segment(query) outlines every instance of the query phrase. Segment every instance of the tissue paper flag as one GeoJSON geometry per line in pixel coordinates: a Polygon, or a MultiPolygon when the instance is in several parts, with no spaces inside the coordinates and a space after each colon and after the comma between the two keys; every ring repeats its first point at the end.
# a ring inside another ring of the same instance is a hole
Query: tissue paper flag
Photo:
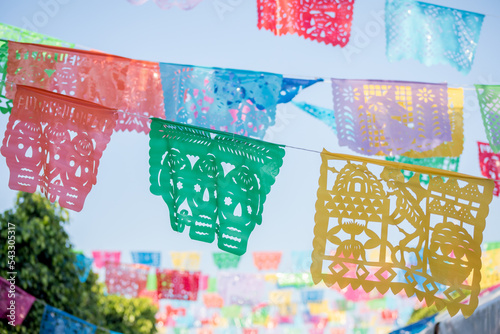
{"type": "Polygon", "coordinates": [[[258,138],[262,140],[268,127],[274,125],[275,121],[276,108],[282,84],[282,76],[277,74],[232,69],[212,68],[172,64],[160,63],[161,76],[165,101],[165,115],[167,120],[258,138]]]}
{"type": "Polygon", "coordinates": [[[164,114],[163,97],[158,63],[134,60],[122,57],[97,52],[50,46],[13,42],[9,42],[7,70],[7,81],[16,84],[7,86],[7,97],[12,99],[16,90],[16,85],[22,84],[100,104],[107,107],[124,111],[119,114],[116,130],[125,130],[149,133],[148,118],[152,116],[163,118],[164,114]]]}
{"type": "Polygon", "coordinates": [[[322,162],[317,196],[311,274],[315,283],[322,281],[328,286],[338,283],[341,289],[349,285],[354,289],[361,287],[368,292],[375,288],[383,294],[390,288],[394,294],[404,289],[408,296],[416,295],[420,300],[425,299],[428,305],[435,304],[439,311],[445,307],[452,316],[461,310],[464,316],[470,316],[478,305],[481,258],[481,243],[494,185],[491,180],[429,168],[331,153],[325,150],[321,153],[322,162]],[[416,266],[408,266],[406,260],[412,252],[419,259],[416,266]],[[415,175],[409,181],[405,181],[401,168],[414,171],[415,175]],[[374,261],[367,258],[367,250],[379,251],[379,258],[374,261]],[[422,173],[430,175],[429,186],[423,186],[419,180],[422,173]],[[448,286],[443,296],[436,295],[438,283],[448,286]],[[417,287],[416,276],[424,277],[423,290],[417,287]],[[399,270],[405,271],[403,282],[395,279],[399,270]],[[336,254],[331,254],[325,249],[336,247],[336,254]],[[368,275],[375,270],[374,279],[368,280],[368,275]],[[470,301],[465,301],[470,292],[470,301]]]}
{"type": "Polygon", "coordinates": [[[6,322],[12,325],[13,324],[16,326],[21,325],[29,312],[36,298],[32,296],[17,286],[15,286],[15,293],[12,293],[12,282],[0,276],[0,319],[7,319],[6,322]],[[12,314],[10,309],[14,309],[14,319],[12,318],[12,314]]]}
{"type": "Polygon", "coordinates": [[[478,142],[479,157],[479,161],[481,173],[484,177],[495,180],[494,196],[500,196],[500,154],[494,153],[491,147],[488,143],[478,142]]]}
{"type": "Polygon", "coordinates": [[[190,227],[189,235],[191,239],[212,243],[217,235],[219,249],[241,256],[246,252],[249,237],[255,226],[262,223],[263,205],[279,171],[285,152],[282,146],[217,131],[204,129],[153,118],[150,136],[150,189],[153,194],[162,196],[169,208],[171,226],[174,231],[182,232],[186,225],[190,227]]]}
{"type": "Polygon", "coordinates": [[[322,82],[324,80],[320,78],[318,79],[301,79],[287,78],[283,78],[281,89],[279,95],[278,103],[287,103],[291,101],[300,91],[318,82],[322,82]]]}
{"type": "Polygon", "coordinates": [[[106,263],[120,263],[121,253],[120,251],[93,251],[92,254],[94,261],[95,266],[99,269],[103,267],[106,263]]]}
{"type": "MultiPolygon", "coordinates": [[[[395,161],[401,163],[423,166],[446,170],[456,172],[458,171],[460,157],[443,157],[421,158],[409,158],[405,156],[395,156],[393,157],[385,157],[387,161],[395,161]]],[[[403,169],[402,171],[406,181],[412,178],[415,172],[403,169]]],[[[420,174],[420,182],[424,184],[428,184],[430,179],[429,175],[425,174],[420,174]]]]}
{"type": "MultiPolygon", "coordinates": [[[[55,38],[20,28],[5,24],[0,23],[0,39],[30,43],[36,43],[49,45],[69,47],[71,48],[76,45],[55,38]]],[[[0,41],[0,112],[4,114],[11,111],[12,105],[12,101],[6,97],[6,92],[5,88],[7,71],[8,47],[8,41],[0,41]]]]}
{"type": "Polygon", "coordinates": [[[500,85],[475,85],[478,98],[485,131],[493,152],[498,153],[500,152],[500,85]]]}
{"type": "Polygon", "coordinates": [[[138,297],[146,288],[148,279],[148,275],[150,267],[145,265],[137,264],[111,263],[106,263],[105,266],[106,273],[105,274],[105,281],[108,294],[114,294],[121,295],[133,298],[134,297],[138,297]]]}
{"type": "Polygon", "coordinates": [[[297,34],[304,38],[313,40],[327,44],[344,46],[349,42],[353,12],[354,0],[339,0],[335,1],[323,0],[310,1],[294,0],[257,0],[258,18],[258,28],[268,30],[279,36],[287,34],[297,34]]]}
{"type": "Polygon", "coordinates": [[[157,270],[157,279],[159,298],[175,299],[182,300],[188,300],[192,301],[197,300],[199,285],[199,280],[200,272],[192,272],[172,270],[163,269],[161,270],[157,270]]]}
{"type": "Polygon", "coordinates": [[[189,251],[191,252],[177,252],[171,251],[170,253],[173,267],[174,269],[183,271],[186,270],[191,271],[195,271],[199,270],[201,253],[197,252],[189,251]]]}
{"type": "Polygon", "coordinates": [[[277,269],[279,265],[281,260],[282,252],[253,252],[253,258],[255,266],[260,270],[275,270],[277,269]]]}
{"type": "Polygon", "coordinates": [[[42,318],[41,323],[39,334],[69,333],[92,334],[96,332],[97,326],[75,317],[67,313],[49,305],[46,305],[44,311],[42,318]]]}
{"type": "Polygon", "coordinates": [[[386,23],[387,58],[391,61],[396,61],[404,59],[415,59],[428,66],[439,64],[449,64],[465,75],[469,73],[472,66],[484,16],[480,14],[412,0],[387,0],[385,13],[386,23]]]}
{"type": "Polygon", "coordinates": [[[226,269],[237,268],[241,257],[230,253],[220,252],[215,252],[211,255],[213,255],[214,262],[218,269],[226,269]]]}
{"type": "Polygon", "coordinates": [[[100,159],[111,137],[118,116],[114,110],[89,102],[35,88],[19,85],[17,91],[0,152],[5,157],[10,171],[9,189],[33,193],[39,188],[51,202],[57,200],[62,207],[76,211],[81,211],[85,200],[91,189],[97,183],[97,173],[100,159]]]}
{"type": "Polygon", "coordinates": [[[332,79],[332,83],[337,134],[340,146],[347,146],[355,152],[368,155],[400,155],[410,150],[421,152],[433,149],[444,142],[452,140],[447,104],[448,96],[446,84],[437,84],[371,80],[354,80],[332,79]]]}
{"type": "Polygon", "coordinates": [[[410,151],[402,155],[411,158],[443,157],[459,157],[463,151],[464,136],[463,125],[463,115],[464,93],[462,88],[448,88],[448,112],[450,124],[452,140],[450,141],[444,142],[433,149],[424,152],[410,151]]]}
{"type": "Polygon", "coordinates": [[[131,252],[133,262],[137,264],[142,264],[155,267],[160,267],[161,259],[161,253],[159,252],[131,252]]]}

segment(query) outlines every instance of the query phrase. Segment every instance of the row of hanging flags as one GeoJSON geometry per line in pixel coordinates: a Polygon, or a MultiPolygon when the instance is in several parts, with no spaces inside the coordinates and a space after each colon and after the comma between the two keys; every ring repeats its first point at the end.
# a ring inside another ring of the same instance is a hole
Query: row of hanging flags
{"type": "MultiPolygon", "coordinates": [[[[9,188],[34,193],[38,188],[52,201],[57,200],[61,206],[76,211],[82,210],[86,197],[95,183],[100,159],[114,131],[133,131],[150,133],[150,191],[163,198],[169,208],[172,229],[182,233],[188,225],[190,238],[205,242],[217,241],[219,249],[238,255],[246,253],[249,235],[257,225],[262,224],[263,205],[282,167],[286,146],[260,141],[268,128],[274,124],[277,104],[290,101],[301,90],[323,79],[299,80],[272,73],[140,61],[98,52],[74,49],[71,44],[2,24],[2,33],[5,38],[41,44],[6,41],[0,42],[1,111],[10,115],[0,152],[6,159],[10,171],[9,188]]],[[[335,111],[296,103],[307,112],[326,121],[337,134],[339,143],[360,154],[387,157],[387,161],[323,152],[316,206],[312,276],[315,283],[350,285],[355,289],[399,292],[403,290],[441,308],[447,307],[452,315],[461,310],[464,315],[470,315],[476,307],[480,278],[480,246],[489,204],[494,190],[498,194],[499,182],[418,165],[422,164],[457,170],[459,157],[463,149],[463,90],[440,84],[393,81],[331,79],[335,111]],[[434,286],[447,285],[446,298],[436,297],[434,286]],[[365,252],[374,249],[380,252],[379,260],[368,261],[365,252]],[[396,270],[406,270],[405,282],[395,282],[396,270]],[[416,266],[409,267],[409,257],[416,255],[419,259],[416,266]],[[331,244],[338,250],[334,255],[324,252],[331,244]],[[417,284],[418,276],[426,281],[422,289],[417,284]],[[470,292],[472,296],[467,304],[460,304],[470,292]],[[390,241],[388,235],[400,237],[390,241]]],[[[500,140],[496,126],[500,86],[475,85],[490,146],[479,142],[482,174],[498,181],[500,140]]],[[[437,23],[441,18],[440,10],[431,10],[437,23]]],[[[472,61],[473,53],[467,51],[468,59],[472,61]]],[[[462,42],[462,29],[456,31],[462,42]]]]}
{"type": "MultiPolygon", "coordinates": [[[[324,285],[315,286],[310,272],[311,260],[310,251],[294,251],[284,256],[290,257],[290,272],[277,272],[283,256],[282,252],[253,252],[253,260],[260,273],[243,273],[235,270],[241,257],[223,252],[213,252],[213,260],[219,271],[215,276],[210,277],[200,271],[200,253],[191,251],[171,252],[172,269],[160,269],[161,252],[131,252],[133,263],[121,263],[121,251],[93,251],[91,259],[80,253],[76,254],[75,268],[83,284],[94,262],[96,270],[103,269],[104,280],[108,293],[133,298],[147,298],[160,308],[157,318],[158,325],[186,330],[196,328],[210,334],[210,329],[234,327],[252,328],[258,334],[258,328],[297,327],[313,329],[315,333],[322,333],[327,329],[336,333],[345,333],[348,328],[372,328],[377,327],[385,332],[405,324],[414,308],[427,305],[417,301],[417,297],[406,299],[402,293],[385,296],[377,290],[366,291],[349,286],[343,287],[340,281],[328,288],[324,285]]],[[[93,333],[98,327],[51,306],[46,304],[40,333],[53,333],[56,328],[68,330],[73,328],[76,332],[93,333]]],[[[9,294],[15,291],[16,313],[12,322],[16,325],[21,325],[36,298],[18,287],[13,290],[10,281],[0,276],[0,318],[9,318],[9,294]]],[[[481,294],[496,288],[500,283],[500,242],[483,244],[481,275],[481,294]]],[[[436,283],[430,287],[427,278],[415,275],[415,284],[421,289],[436,289],[436,295],[443,297],[449,293],[456,298],[459,294],[450,292],[445,284],[436,283]]],[[[380,257],[379,250],[366,251],[367,259],[375,261],[380,257]]],[[[408,273],[399,269],[395,282],[405,282],[408,273]]],[[[413,254],[409,261],[412,266],[418,266],[419,258],[413,254]]],[[[365,274],[370,278],[375,278],[377,271],[371,270],[365,274]]],[[[330,254],[335,254],[337,250],[330,250],[330,254]]],[[[366,270],[358,265],[357,270],[366,270]]]]}
{"type": "MultiPolygon", "coordinates": [[[[426,65],[449,64],[463,74],[468,74],[473,62],[484,18],[482,14],[451,8],[413,0],[386,0],[385,9],[386,35],[387,44],[386,53],[389,61],[397,61],[405,59],[415,59],[426,65]]],[[[349,42],[354,11],[355,0],[346,0],[332,1],[324,0],[312,1],[290,0],[257,0],[258,28],[267,30],[278,36],[289,34],[296,34],[304,38],[335,46],[345,47],[349,42]]],[[[203,0],[154,0],[161,9],[168,9],[174,6],[187,10],[193,8],[203,0]]],[[[133,4],[143,4],[148,0],[127,0],[133,4]]],[[[225,11],[224,5],[229,6],[224,4],[220,10],[225,11]]]]}

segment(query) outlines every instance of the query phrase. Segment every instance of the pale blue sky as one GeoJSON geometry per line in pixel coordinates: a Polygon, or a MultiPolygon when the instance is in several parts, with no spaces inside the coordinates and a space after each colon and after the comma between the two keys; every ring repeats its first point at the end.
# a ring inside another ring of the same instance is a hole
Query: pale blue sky
{"type": "MultiPolygon", "coordinates": [[[[39,32],[87,47],[122,56],[146,60],[275,72],[290,76],[404,80],[430,82],[447,82],[453,87],[465,87],[465,146],[460,165],[460,172],[479,176],[476,140],[486,141],[473,83],[500,83],[500,68],[498,64],[498,32],[500,28],[500,2],[493,0],[434,0],[433,3],[494,15],[485,18],[474,65],[469,75],[464,76],[449,66],[426,67],[415,61],[389,63],[385,56],[385,28],[383,24],[384,0],[357,0],[354,9],[353,34],[347,49],[322,44],[292,35],[278,37],[267,31],[259,31],[256,26],[257,14],[255,0],[206,0],[193,10],[185,11],[175,8],[167,11],[161,10],[151,1],[142,6],[132,6],[125,0],[59,0],[32,0],[12,1],[2,0],[0,22],[22,27],[30,24],[39,32]],[[223,2],[231,10],[220,12],[215,8],[223,2]]],[[[181,234],[171,231],[167,207],[161,198],[149,192],[148,138],[145,134],[127,133],[114,133],[100,163],[97,184],[91,191],[80,214],[71,212],[71,223],[67,229],[76,248],[83,249],[88,256],[95,249],[122,250],[124,262],[131,261],[129,252],[133,250],[158,251],[163,252],[163,266],[170,266],[168,252],[172,250],[197,250],[203,252],[202,270],[213,270],[211,252],[218,251],[216,244],[207,244],[190,240],[186,233],[181,234]]],[[[288,149],[281,172],[266,202],[262,225],[256,227],[251,236],[247,253],[242,259],[243,265],[251,270],[251,251],[282,250],[286,252],[281,268],[286,271],[290,265],[290,251],[312,249],[316,194],[321,160],[318,154],[288,149]]],[[[289,104],[280,106],[275,127],[269,130],[266,139],[278,143],[321,151],[323,147],[333,152],[354,153],[338,145],[336,135],[325,125],[289,104]]],[[[305,90],[295,100],[333,108],[329,82],[305,90]]],[[[494,197],[484,234],[484,241],[500,240],[500,200],[494,197]]],[[[4,157],[0,157],[0,211],[11,207],[16,193],[8,188],[8,171],[4,157]]],[[[8,117],[0,114],[0,133],[4,133],[8,117]]]]}

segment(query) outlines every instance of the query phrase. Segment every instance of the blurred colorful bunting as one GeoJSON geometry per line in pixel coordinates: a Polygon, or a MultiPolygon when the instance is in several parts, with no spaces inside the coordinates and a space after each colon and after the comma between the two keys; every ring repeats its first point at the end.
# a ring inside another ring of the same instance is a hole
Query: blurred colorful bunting
{"type": "MultiPolygon", "coordinates": [[[[419,158],[415,159],[404,156],[397,156],[391,157],[387,156],[384,158],[388,161],[394,161],[400,163],[429,167],[446,170],[450,171],[457,172],[458,170],[460,159],[459,157],[441,157],[423,158],[419,158]]],[[[412,178],[415,173],[414,171],[402,169],[402,172],[406,181],[408,181],[412,178]]],[[[425,174],[420,174],[420,182],[426,185],[429,183],[431,175],[425,174]]]]}
{"type": "Polygon", "coordinates": [[[478,300],[481,260],[481,250],[480,245],[494,185],[493,181],[461,174],[416,166],[406,166],[416,174],[406,183],[400,164],[377,160],[331,153],[323,150],[314,228],[312,278],[316,284],[323,280],[328,287],[337,282],[341,289],[349,285],[354,289],[361,287],[368,292],[375,288],[383,294],[390,288],[394,294],[404,289],[408,296],[416,294],[420,300],[425,298],[428,305],[435,304],[439,311],[445,307],[452,316],[461,310],[464,316],[469,316],[477,306],[478,300]],[[412,253],[418,257],[418,265],[409,267],[404,260],[412,253]],[[428,187],[421,186],[419,180],[422,173],[431,175],[428,187]],[[379,257],[375,261],[367,259],[366,250],[378,251],[379,257]],[[444,296],[437,296],[437,284],[448,285],[444,296]],[[426,278],[423,291],[417,287],[415,276],[426,278]],[[404,275],[406,282],[395,280],[398,270],[407,271],[404,275]],[[397,235],[401,231],[401,240],[389,240],[387,235],[397,235]],[[330,255],[325,249],[336,247],[335,255],[330,255]],[[370,280],[366,279],[373,271],[375,277],[370,280]],[[468,292],[471,300],[465,302],[468,292]],[[418,254],[423,248],[423,256],[418,254]]]}
{"type": "Polygon", "coordinates": [[[478,142],[479,158],[480,169],[483,176],[493,180],[495,180],[495,186],[493,194],[496,196],[500,196],[500,154],[494,153],[491,147],[488,143],[478,142]]]}
{"type": "Polygon", "coordinates": [[[301,295],[302,303],[306,304],[310,302],[322,302],[324,297],[324,291],[322,290],[316,289],[314,290],[303,290],[301,291],[301,295]]]}
{"type": "Polygon", "coordinates": [[[125,130],[149,133],[148,118],[152,116],[163,118],[164,113],[162,89],[158,63],[134,60],[98,52],[80,50],[35,44],[9,42],[9,53],[7,67],[7,81],[16,84],[7,86],[7,98],[13,98],[17,85],[22,84],[100,104],[107,107],[121,110],[115,130],[125,130]]]}
{"type": "Polygon", "coordinates": [[[43,315],[40,329],[39,333],[42,334],[69,333],[88,334],[92,334],[96,332],[97,328],[96,326],[85,321],[77,318],[67,313],[49,305],[46,305],[43,315]]]}
{"type": "Polygon", "coordinates": [[[105,281],[108,294],[112,294],[123,295],[129,297],[137,297],[146,289],[148,280],[149,266],[138,264],[110,263],[106,263],[105,266],[106,271],[105,276],[105,281]]]}
{"type": "Polygon", "coordinates": [[[292,271],[296,273],[303,272],[310,272],[310,268],[312,263],[311,255],[311,251],[292,251],[291,253],[292,265],[292,271]]]}
{"type": "Polygon", "coordinates": [[[10,171],[9,189],[33,193],[39,188],[52,203],[57,199],[61,207],[81,212],[86,197],[97,180],[99,161],[109,141],[115,125],[117,116],[114,110],[89,102],[35,88],[19,85],[17,91],[0,152],[5,157],[10,171]]]}
{"type": "MultiPolygon", "coordinates": [[[[0,39],[15,41],[19,42],[34,43],[49,45],[68,47],[72,48],[76,45],[67,42],[41,34],[6,24],[0,23],[0,39]]],[[[4,41],[0,41],[0,112],[4,114],[11,111],[12,105],[12,100],[6,97],[6,89],[5,89],[7,70],[8,48],[8,42],[4,41]]]]}
{"type": "Polygon", "coordinates": [[[12,326],[16,326],[21,325],[29,312],[36,298],[26,292],[15,285],[16,276],[10,276],[6,279],[0,276],[0,319],[7,319],[5,322],[12,326]]]}
{"type": "Polygon", "coordinates": [[[452,140],[450,141],[444,142],[431,150],[421,152],[413,151],[409,151],[403,154],[405,156],[411,158],[446,157],[458,157],[462,154],[464,141],[463,117],[464,95],[463,88],[448,88],[448,112],[450,124],[452,140]]]}
{"type": "Polygon", "coordinates": [[[213,255],[212,253],[214,262],[218,269],[228,269],[237,268],[240,260],[240,256],[229,253],[221,252],[214,252],[213,255]]]}
{"type": "Polygon", "coordinates": [[[176,251],[178,252],[171,251],[170,254],[172,262],[173,268],[177,270],[182,270],[195,271],[199,270],[200,264],[200,260],[201,254],[198,252],[190,251],[186,252],[186,251],[182,252],[176,251]]]}
{"type": "Polygon", "coordinates": [[[295,106],[301,109],[307,113],[313,116],[322,121],[327,125],[336,133],[336,122],[334,112],[333,110],[316,106],[303,102],[292,102],[295,106]]]}
{"type": "Polygon", "coordinates": [[[169,299],[188,300],[192,301],[197,300],[199,285],[200,272],[192,272],[172,270],[163,269],[161,270],[157,270],[157,279],[159,298],[162,299],[164,298],[169,299]]]}
{"type": "Polygon", "coordinates": [[[107,263],[120,263],[121,253],[120,251],[93,251],[92,254],[96,268],[100,269],[101,268],[107,263]]]}
{"type": "Polygon", "coordinates": [[[287,78],[283,78],[281,89],[279,94],[279,98],[277,103],[287,103],[291,101],[294,97],[300,93],[300,91],[316,83],[324,81],[320,78],[316,79],[301,79],[287,78]]]}
{"type": "Polygon", "coordinates": [[[268,30],[279,36],[287,34],[297,34],[304,38],[313,40],[334,46],[339,45],[343,47],[349,42],[353,12],[354,0],[341,0],[335,1],[321,0],[304,2],[300,0],[257,0],[258,18],[258,28],[268,30]]]}
{"type": "Polygon", "coordinates": [[[205,307],[210,308],[222,308],[224,304],[224,300],[223,299],[219,294],[213,293],[205,293],[203,296],[203,300],[205,307]]]}
{"type": "Polygon", "coordinates": [[[500,85],[475,85],[477,95],[479,103],[484,126],[487,137],[492,150],[496,153],[500,153],[500,85]]]}
{"type": "Polygon", "coordinates": [[[265,288],[265,280],[260,276],[252,274],[220,274],[217,279],[217,283],[218,291],[225,301],[225,305],[231,305],[235,304],[240,305],[257,305],[262,301],[265,288]]]}
{"type": "Polygon", "coordinates": [[[306,287],[314,285],[311,275],[308,271],[307,273],[280,273],[276,274],[277,278],[277,283],[278,287],[282,288],[287,287],[296,287],[294,288],[306,287]]]}
{"type": "Polygon", "coordinates": [[[208,280],[207,292],[216,292],[217,290],[217,281],[216,277],[209,277],[208,280]]]}
{"type": "Polygon", "coordinates": [[[500,241],[496,241],[498,242],[491,242],[483,243],[483,250],[485,251],[492,250],[500,248],[500,241]]]}
{"type": "Polygon", "coordinates": [[[165,102],[165,115],[167,120],[233,133],[262,139],[268,127],[274,125],[275,121],[276,108],[282,83],[282,76],[277,74],[230,69],[199,67],[194,66],[160,63],[161,77],[165,102]]]}
{"type": "Polygon", "coordinates": [[[290,304],[292,301],[292,290],[274,290],[269,292],[269,305],[278,306],[285,304],[290,304]]]}
{"type": "Polygon", "coordinates": [[[86,257],[82,254],[76,254],[75,269],[76,267],[79,278],[80,282],[84,283],[87,279],[91,269],[94,260],[92,258],[88,258],[86,257]]]}
{"type": "Polygon", "coordinates": [[[446,84],[436,84],[405,82],[366,80],[354,80],[332,79],[335,115],[338,139],[341,146],[347,146],[355,152],[368,155],[399,155],[410,150],[414,150],[420,152],[432,149],[444,142],[452,140],[447,106],[448,100],[446,84]]]}
{"type": "Polygon", "coordinates": [[[390,62],[405,59],[415,59],[428,66],[447,63],[465,75],[469,73],[472,66],[481,30],[484,15],[412,0],[387,0],[385,9],[386,25],[387,56],[390,62]]]}
{"type": "Polygon", "coordinates": [[[437,313],[429,317],[423,319],[407,326],[390,332],[390,334],[414,334],[421,333],[427,328],[429,328],[429,326],[434,326],[435,320],[437,313]]]}
{"type": "Polygon", "coordinates": [[[249,237],[256,224],[261,225],[263,205],[282,164],[285,152],[282,146],[238,136],[175,123],[153,118],[150,136],[150,189],[153,194],[162,196],[169,208],[171,226],[174,231],[182,232],[187,224],[190,228],[189,234],[191,239],[212,243],[217,235],[219,249],[238,255],[245,254],[249,237]]]}
{"type": "Polygon", "coordinates": [[[253,260],[256,267],[260,270],[276,270],[280,264],[282,253],[278,251],[279,252],[253,252],[253,260]]]}
{"type": "MultiPolygon", "coordinates": [[[[155,3],[159,8],[164,10],[172,8],[174,6],[184,10],[189,10],[193,8],[203,1],[204,0],[154,0],[155,3]]],[[[149,0],[126,0],[130,3],[134,5],[141,5],[147,2],[149,0]]]]}
{"type": "Polygon", "coordinates": [[[483,251],[481,259],[482,260],[481,275],[481,289],[485,289],[500,284],[500,248],[483,251]]]}
{"type": "Polygon", "coordinates": [[[131,252],[132,258],[133,263],[137,264],[141,264],[154,267],[160,267],[161,261],[161,253],[159,252],[143,252],[133,251],[135,252],[131,252]]]}

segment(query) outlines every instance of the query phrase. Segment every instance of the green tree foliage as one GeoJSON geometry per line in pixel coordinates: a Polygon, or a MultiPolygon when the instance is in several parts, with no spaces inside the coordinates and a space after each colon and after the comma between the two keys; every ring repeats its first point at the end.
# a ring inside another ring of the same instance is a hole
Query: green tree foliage
{"type": "Polygon", "coordinates": [[[16,285],[37,298],[22,325],[14,328],[4,319],[0,320],[0,333],[38,333],[45,303],[55,307],[98,326],[123,333],[156,333],[155,322],[156,307],[147,299],[128,299],[118,296],[104,296],[102,284],[97,283],[97,275],[91,272],[86,282],[81,284],[74,264],[75,256],[64,226],[68,221],[68,214],[65,210],[53,205],[44,196],[37,194],[19,193],[14,209],[8,210],[0,215],[0,276],[7,278],[7,272],[12,271],[8,267],[8,256],[7,231],[8,223],[15,224],[15,257],[16,285]]]}

